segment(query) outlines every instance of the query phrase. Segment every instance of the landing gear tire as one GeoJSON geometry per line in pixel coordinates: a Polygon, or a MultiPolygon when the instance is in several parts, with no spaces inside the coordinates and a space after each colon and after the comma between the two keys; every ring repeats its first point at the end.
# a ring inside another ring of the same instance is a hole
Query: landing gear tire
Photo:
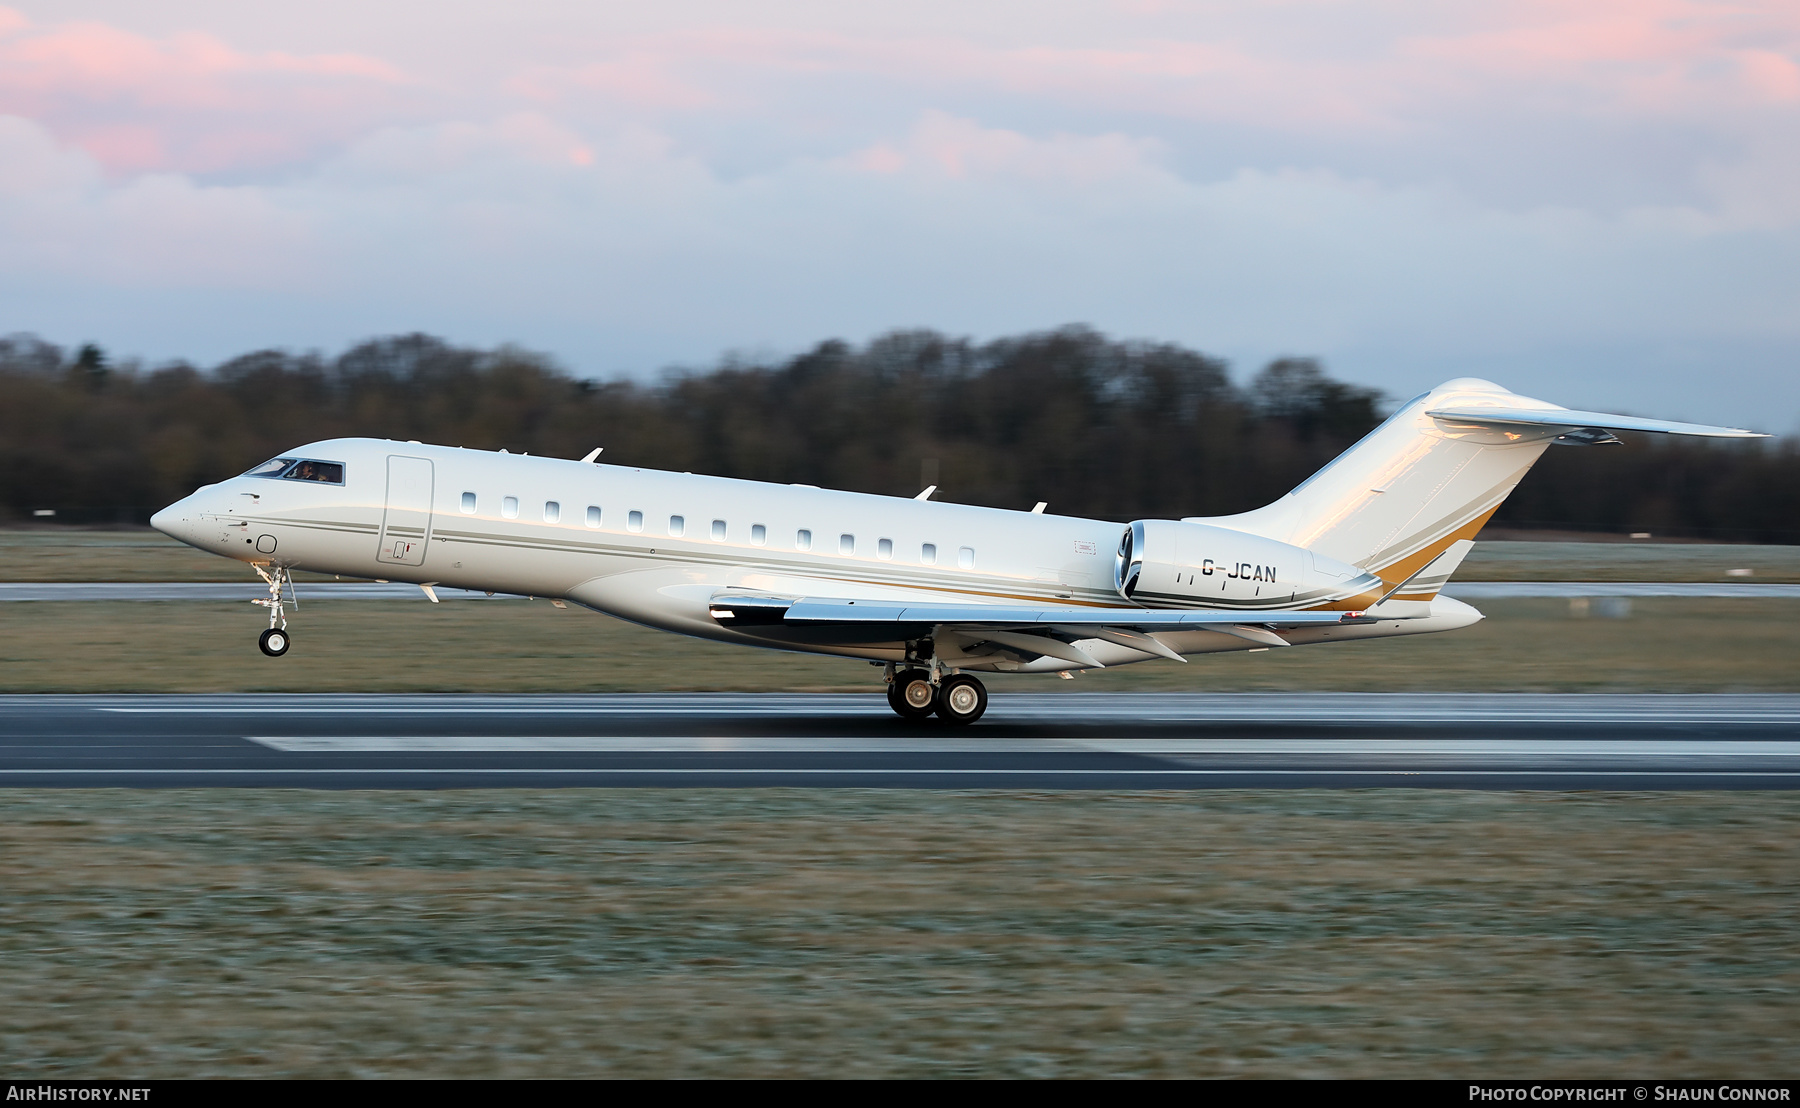
{"type": "Polygon", "coordinates": [[[961,726],[971,724],[980,719],[985,712],[988,704],[988,695],[984,686],[975,678],[965,674],[951,677],[943,681],[938,691],[936,710],[940,718],[947,724],[961,726]]]}
{"type": "Polygon", "coordinates": [[[288,651],[291,640],[285,629],[269,628],[263,632],[259,638],[259,647],[264,654],[271,657],[280,657],[288,651]]]}
{"type": "Polygon", "coordinates": [[[888,686],[888,700],[892,709],[905,720],[916,722],[929,718],[937,708],[938,689],[930,683],[929,674],[922,670],[903,670],[895,676],[893,683],[888,686]]]}

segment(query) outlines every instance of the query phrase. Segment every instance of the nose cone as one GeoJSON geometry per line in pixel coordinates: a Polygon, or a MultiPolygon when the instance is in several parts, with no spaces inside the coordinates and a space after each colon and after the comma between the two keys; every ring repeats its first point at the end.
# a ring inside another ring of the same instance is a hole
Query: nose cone
{"type": "Polygon", "coordinates": [[[195,493],[174,503],[155,513],[150,520],[151,526],[172,538],[190,545],[200,545],[195,537],[202,512],[199,493],[195,493]]]}

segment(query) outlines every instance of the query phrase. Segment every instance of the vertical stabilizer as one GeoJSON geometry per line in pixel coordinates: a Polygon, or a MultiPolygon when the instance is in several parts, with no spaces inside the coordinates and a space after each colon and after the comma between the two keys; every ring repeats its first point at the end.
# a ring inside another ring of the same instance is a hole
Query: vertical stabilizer
{"type": "Polygon", "coordinates": [[[1470,548],[1456,545],[1473,537],[1552,442],[1586,445],[1617,441],[1606,431],[1621,429],[1733,438],[1757,437],[1754,432],[1573,410],[1515,394],[1489,381],[1462,377],[1411,400],[1366,437],[1273,505],[1243,514],[1191,521],[1228,527],[1290,543],[1375,573],[1390,585],[1406,584],[1394,600],[1427,600],[1436,594],[1470,548]]]}

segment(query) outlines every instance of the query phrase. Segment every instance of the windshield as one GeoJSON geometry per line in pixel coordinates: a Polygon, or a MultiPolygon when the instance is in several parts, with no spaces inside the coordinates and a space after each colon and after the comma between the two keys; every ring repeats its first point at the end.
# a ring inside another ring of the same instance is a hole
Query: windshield
{"type": "Polygon", "coordinates": [[[285,479],[313,481],[342,484],[344,467],[341,463],[310,460],[299,460],[292,468],[282,475],[285,479]]]}
{"type": "Polygon", "coordinates": [[[339,484],[344,483],[344,467],[342,463],[309,459],[277,458],[261,464],[246,472],[245,476],[249,476],[339,484]]]}

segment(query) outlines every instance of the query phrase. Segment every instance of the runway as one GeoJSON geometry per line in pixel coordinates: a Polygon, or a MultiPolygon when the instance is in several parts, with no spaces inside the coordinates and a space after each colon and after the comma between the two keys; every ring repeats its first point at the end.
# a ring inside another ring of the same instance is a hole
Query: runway
{"type": "Polygon", "coordinates": [[[206,696],[0,696],[0,787],[109,787],[468,788],[518,787],[725,786],[1076,789],[1332,788],[1407,787],[1510,789],[1784,789],[1800,787],[1800,695],[1291,694],[999,694],[981,724],[962,730],[902,724],[877,695],[705,694],[538,696],[232,695],[206,696]]]}

